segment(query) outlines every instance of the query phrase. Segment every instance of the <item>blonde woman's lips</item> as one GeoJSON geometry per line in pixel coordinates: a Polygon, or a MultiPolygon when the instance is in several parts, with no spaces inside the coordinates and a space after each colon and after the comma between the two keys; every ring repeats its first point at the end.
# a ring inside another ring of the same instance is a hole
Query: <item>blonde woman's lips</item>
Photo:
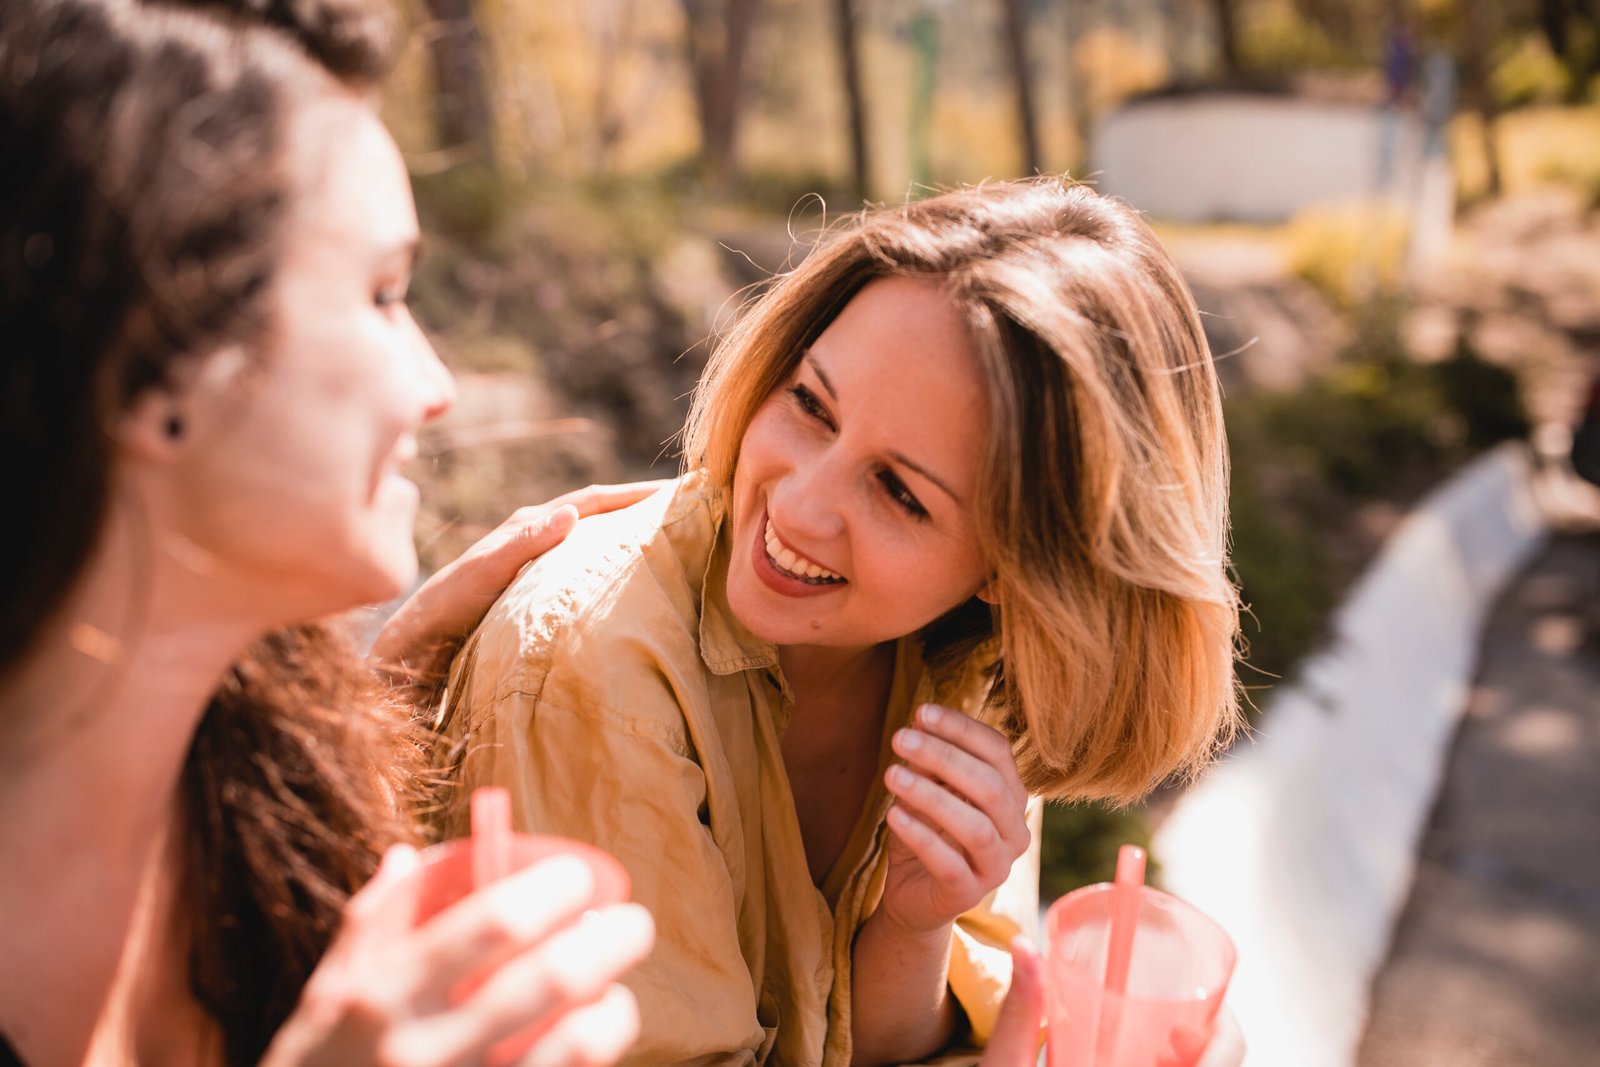
{"type": "Polygon", "coordinates": [[[758,578],[773,591],[792,597],[808,597],[822,595],[847,585],[847,580],[833,571],[801,555],[781,542],[767,514],[763,514],[752,539],[752,565],[758,578]]]}

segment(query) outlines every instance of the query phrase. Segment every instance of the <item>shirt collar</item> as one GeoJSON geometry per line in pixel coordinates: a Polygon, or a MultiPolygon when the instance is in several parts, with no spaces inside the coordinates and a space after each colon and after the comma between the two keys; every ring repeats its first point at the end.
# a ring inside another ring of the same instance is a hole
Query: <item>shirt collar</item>
{"type": "Polygon", "coordinates": [[[700,620],[700,650],[705,665],[715,675],[728,675],[742,670],[775,668],[779,662],[776,647],[753,634],[735,617],[727,600],[727,581],[731,549],[731,525],[726,518],[726,494],[719,494],[712,500],[713,544],[702,583],[702,602],[700,620]]]}

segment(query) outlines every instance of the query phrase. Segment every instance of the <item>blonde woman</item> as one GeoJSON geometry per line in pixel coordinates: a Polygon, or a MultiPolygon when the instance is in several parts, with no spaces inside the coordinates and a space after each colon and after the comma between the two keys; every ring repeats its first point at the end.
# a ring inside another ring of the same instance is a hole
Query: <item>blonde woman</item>
{"type": "Polygon", "coordinates": [[[964,190],[855,219],[772,286],[717,349],[695,399],[686,435],[686,473],[674,488],[618,514],[590,520],[511,587],[457,660],[443,719],[463,783],[509,786],[522,827],[587,838],[622,858],[660,930],[657,951],[630,979],[643,1020],[630,1063],[904,1064],[988,1040],[1012,972],[1006,945],[1037,916],[1038,811],[1041,798],[1133,799],[1167,777],[1198,768],[1234,728],[1237,601],[1225,567],[1227,463],[1218,385],[1189,291],[1150,231],[1128,208],[1064,180],[1043,179],[964,190]]]}

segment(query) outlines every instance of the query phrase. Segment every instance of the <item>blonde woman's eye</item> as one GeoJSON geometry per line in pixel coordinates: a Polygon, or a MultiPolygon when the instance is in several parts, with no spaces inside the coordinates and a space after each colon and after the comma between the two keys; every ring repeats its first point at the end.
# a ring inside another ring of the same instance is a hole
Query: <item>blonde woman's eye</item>
{"type": "Polygon", "coordinates": [[[892,500],[912,517],[920,520],[928,517],[928,513],[915,496],[892,471],[885,470],[879,473],[879,480],[892,500]]]}
{"type": "Polygon", "coordinates": [[[790,395],[802,412],[811,417],[830,426],[832,425],[826,410],[816,396],[809,389],[802,385],[797,385],[787,389],[790,395]]]}

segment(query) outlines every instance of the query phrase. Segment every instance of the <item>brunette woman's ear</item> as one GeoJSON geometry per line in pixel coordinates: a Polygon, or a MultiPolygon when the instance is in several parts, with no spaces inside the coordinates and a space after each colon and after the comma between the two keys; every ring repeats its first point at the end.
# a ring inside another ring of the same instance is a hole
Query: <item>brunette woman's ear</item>
{"type": "Polygon", "coordinates": [[[1000,606],[1001,600],[998,578],[991,578],[982,585],[975,594],[979,600],[992,606],[1000,606]]]}
{"type": "Polygon", "coordinates": [[[146,460],[160,462],[177,456],[197,435],[197,425],[221,409],[224,397],[233,392],[246,363],[246,355],[240,347],[231,345],[205,356],[182,360],[172,369],[170,380],[144,390],[129,403],[118,425],[117,441],[130,454],[146,460]]]}
{"type": "Polygon", "coordinates": [[[146,389],[130,403],[119,422],[116,435],[123,450],[143,460],[158,462],[171,459],[181,451],[190,435],[191,421],[186,412],[182,397],[173,390],[163,387],[146,389]]]}

